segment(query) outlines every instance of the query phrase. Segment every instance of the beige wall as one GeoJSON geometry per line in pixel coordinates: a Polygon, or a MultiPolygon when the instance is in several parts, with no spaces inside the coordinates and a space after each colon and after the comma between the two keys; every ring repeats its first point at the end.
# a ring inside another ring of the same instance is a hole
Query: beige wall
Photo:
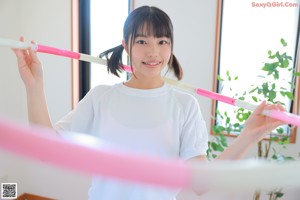
{"type": "MultiPolygon", "coordinates": [[[[0,37],[12,39],[18,39],[22,34],[27,41],[34,40],[41,44],[67,49],[71,49],[71,10],[70,1],[52,0],[28,0],[24,1],[12,0],[0,0],[0,37]]],[[[47,196],[64,200],[73,199],[87,199],[87,191],[90,184],[90,178],[67,170],[49,166],[44,163],[34,162],[0,150],[0,177],[4,175],[7,182],[14,182],[18,183],[18,193],[29,192],[47,196]]],[[[47,99],[51,116],[54,122],[71,110],[71,63],[70,59],[50,55],[40,54],[44,67],[45,87],[47,99]]],[[[0,56],[1,60],[0,71],[0,92],[1,96],[0,101],[0,116],[22,122],[27,122],[27,116],[26,99],[24,87],[18,73],[15,56],[10,49],[6,48],[0,47],[0,56]]]]}
{"type": "MultiPolygon", "coordinates": [[[[171,0],[135,0],[135,7],[146,4],[159,6],[169,14],[174,24],[175,32],[175,53],[184,68],[184,82],[206,89],[212,90],[214,44],[215,30],[216,0],[191,0],[187,1],[171,0]]],[[[22,34],[28,40],[34,39],[39,43],[65,49],[71,49],[71,34],[70,1],[64,0],[28,0],[24,1],[12,0],[0,0],[0,37],[16,39],[22,34]]],[[[0,150],[0,177],[5,176],[5,181],[18,183],[19,193],[28,192],[45,195],[63,200],[79,200],[86,199],[90,181],[90,177],[47,165],[41,162],[34,162],[0,150]]],[[[50,55],[40,54],[44,67],[46,94],[50,113],[54,122],[71,110],[71,63],[70,59],[50,55]]],[[[13,54],[9,49],[0,47],[0,81],[0,116],[22,122],[27,122],[26,99],[24,88],[17,71],[16,60],[13,54]]],[[[203,115],[209,127],[211,105],[211,100],[202,97],[198,97],[199,102],[202,109],[203,115]]],[[[298,155],[299,149],[296,145],[289,145],[290,154],[298,155]]],[[[215,199],[238,199],[242,196],[228,196],[222,194],[222,198],[215,197],[215,199]]],[[[292,190],[289,200],[300,194],[292,190]]],[[[255,147],[248,155],[255,155],[255,147]]],[[[189,195],[185,199],[194,199],[193,195],[189,195]]]]}

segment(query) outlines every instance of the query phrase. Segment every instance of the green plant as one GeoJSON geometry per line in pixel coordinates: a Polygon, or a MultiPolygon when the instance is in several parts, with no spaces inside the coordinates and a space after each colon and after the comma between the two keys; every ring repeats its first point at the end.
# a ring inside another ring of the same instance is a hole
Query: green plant
{"type": "MultiPolygon", "coordinates": [[[[270,49],[268,52],[268,60],[261,69],[263,74],[261,82],[253,85],[249,88],[240,94],[235,93],[231,94],[233,98],[252,103],[258,103],[264,100],[270,103],[280,103],[284,106],[286,106],[284,100],[287,99],[292,101],[294,98],[292,90],[294,89],[294,81],[286,80],[285,78],[287,74],[295,77],[300,75],[294,71],[293,67],[290,67],[290,61],[292,61],[292,57],[285,52],[281,53],[277,50],[274,54],[270,49]],[[289,87],[282,87],[282,82],[285,82],[289,87]],[[280,84],[277,83],[281,80],[280,84]]],[[[252,112],[242,108],[235,108],[233,106],[235,118],[230,117],[230,116],[226,110],[222,114],[218,109],[216,112],[216,116],[212,118],[215,120],[215,125],[212,126],[212,131],[214,135],[208,145],[207,156],[209,160],[213,159],[228,146],[226,135],[230,135],[233,133],[238,136],[244,126],[244,124],[252,112]]],[[[294,160],[292,156],[287,156],[282,153],[282,149],[286,149],[289,142],[289,135],[292,127],[287,126],[277,128],[275,133],[271,133],[265,144],[261,141],[257,144],[258,149],[257,153],[257,157],[269,160],[283,161],[294,160]],[[279,145],[279,150],[271,147],[273,142],[277,142],[279,145]]],[[[231,72],[227,71],[224,78],[218,75],[218,80],[222,83],[224,87],[229,86],[229,91],[235,92],[231,86],[236,81],[238,81],[239,77],[231,75],[231,72]]],[[[271,190],[268,194],[270,199],[274,200],[282,197],[285,194],[282,192],[283,188],[271,190]]],[[[261,191],[257,190],[254,195],[254,199],[260,199],[261,191]]],[[[284,39],[279,40],[284,48],[287,44],[284,39]]]]}

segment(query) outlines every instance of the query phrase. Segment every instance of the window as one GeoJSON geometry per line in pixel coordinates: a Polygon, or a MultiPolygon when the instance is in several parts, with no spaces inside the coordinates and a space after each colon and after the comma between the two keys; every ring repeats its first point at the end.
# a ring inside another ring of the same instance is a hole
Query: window
{"type": "MultiPolygon", "coordinates": [[[[245,91],[255,90],[254,85],[263,85],[272,90],[280,91],[283,87],[287,92],[284,94],[276,96],[276,100],[284,103],[287,110],[296,114],[298,111],[298,93],[299,87],[296,83],[296,79],[293,72],[297,70],[297,46],[299,42],[299,4],[292,1],[288,2],[266,2],[247,0],[242,1],[238,0],[218,0],[218,14],[219,33],[216,45],[217,52],[216,55],[216,65],[214,81],[216,84],[214,87],[216,92],[228,96],[236,98],[243,96],[245,97],[244,101],[257,104],[264,99],[258,98],[250,93],[245,91]],[[280,72],[280,76],[285,80],[276,82],[276,89],[271,85],[264,85],[267,79],[266,73],[262,69],[268,61],[268,57],[275,54],[277,50],[280,53],[285,52],[293,58],[289,62],[289,68],[293,69],[280,72]],[[294,94],[294,100],[291,100],[286,97],[290,95],[289,91],[294,94]],[[295,84],[297,88],[293,88],[290,83],[295,84]],[[287,47],[282,46],[286,41],[287,47]]],[[[225,114],[229,116],[232,124],[238,123],[236,107],[220,102],[214,102],[212,114],[217,117],[213,122],[216,124],[221,124],[225,125],[226,119],[215,113],[225,114]]],[[[294,142],[296,128],[292,129],[294,133],[288,133],[290,129],[286,126],[282,127],[286,134],[291,134],[290,142],[294,142]]],[[[237,133],[239,129],[234,129],[237,133]]]]}
{"type": "MultiPolygon", "coordinates": [[[[119,45],[122,43],[123,35],[123,25],[129,11],[129,2],[122,0],[90,0],[91,2],[90,8],[91,14],[91,53],[93,55],[98,55],[102,52],[106,50],[119,45]]],[[[120,79],[114,75],[107,73],[107,68],[104,66],[99,66],[99,64],[91,63],[90,80],[90,89],[100,84],[112,84],[123,81],[127,79],[127,73],[122,73],[120,79]]]]}
{"type": "MultiPolygon", "coordinates": [[[[97,57],[102,52],[108,49],[121,44],[122,42],[123,25],[129,12],[133,4],[131,0],[123,1],[125,0],[86,0],[82,1],[76,0],[72,0],[72,50],[78,52],[90,55],[97,57]]],[[[99,84],[112,84],[123,81],[127,79],[127,74],[123,73],[120,78],[107,73],[107,67],[97,64],[73,60],[73,103],[73,107],[77,104],[80,99],[82,99],[89,90],[99,84]]]]}

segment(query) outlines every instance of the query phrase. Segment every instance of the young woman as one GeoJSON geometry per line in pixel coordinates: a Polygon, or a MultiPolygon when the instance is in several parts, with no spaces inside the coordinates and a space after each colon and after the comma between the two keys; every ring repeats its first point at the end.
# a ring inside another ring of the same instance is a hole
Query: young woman
{"type": "MultiPolygon", "coordinates": [[[[97,86],[88,93],[72,112],[62,119],[53,127],[49,116],[44,93],[42,69],[41,63],[35,52],[30,49],[25,51],[14,49],[18,59],[19,71],[26,87],[28,102],[28,110],[30,122],[63,131],[82,132],[93,135],[111,143],[124,151],[167,158],[180,158],[186,160],[196,159],[206,162],[206,152],[208,140],[207,130],[196,99],[191,95],[176,89],[164,82],[162,75],[164,68],[174,72],[176,77],[180,80],[182,76],[182,69],[173,53],[174,40],[173,35],[173,27],[170,19],[166,13],[155,7],[143,6],[132,11],[125,22],[123,30],[123,40],[121,45],[104,52],[99,56],[108,58],[108,70],[118,76],[118,71],[123,70],[122,57],[124,49],[128,55],[133,74],[128,81],[111,86],[103,85],[97,86]]],[[[175,198],[178,191],[109,179],[102,177],[94,177],[89,194],[89,200],[96,200],[102,199],[109,200],[115,199],[138,200],[170,200],[175,198]]],[[[252,145],[259,141],[267,132],[282,124],[282,122],[261,115],[262,109],[284,109],[279,105],[269,105],[262,103],[249,118],[241,135],[220,155],[219,159],[240,159],[252,145]]]]}

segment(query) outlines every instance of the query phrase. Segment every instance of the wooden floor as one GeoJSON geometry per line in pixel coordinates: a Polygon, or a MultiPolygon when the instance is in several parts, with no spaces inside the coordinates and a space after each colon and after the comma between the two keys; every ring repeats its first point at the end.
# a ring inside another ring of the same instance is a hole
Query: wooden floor
{"type": "Polygon", "coordinates": [[[21,195],[16,199],[19,200],[57,200],[55,199],[54,199],[46,197],[36,195],[27,193],[25,193],[21,195]]]}

